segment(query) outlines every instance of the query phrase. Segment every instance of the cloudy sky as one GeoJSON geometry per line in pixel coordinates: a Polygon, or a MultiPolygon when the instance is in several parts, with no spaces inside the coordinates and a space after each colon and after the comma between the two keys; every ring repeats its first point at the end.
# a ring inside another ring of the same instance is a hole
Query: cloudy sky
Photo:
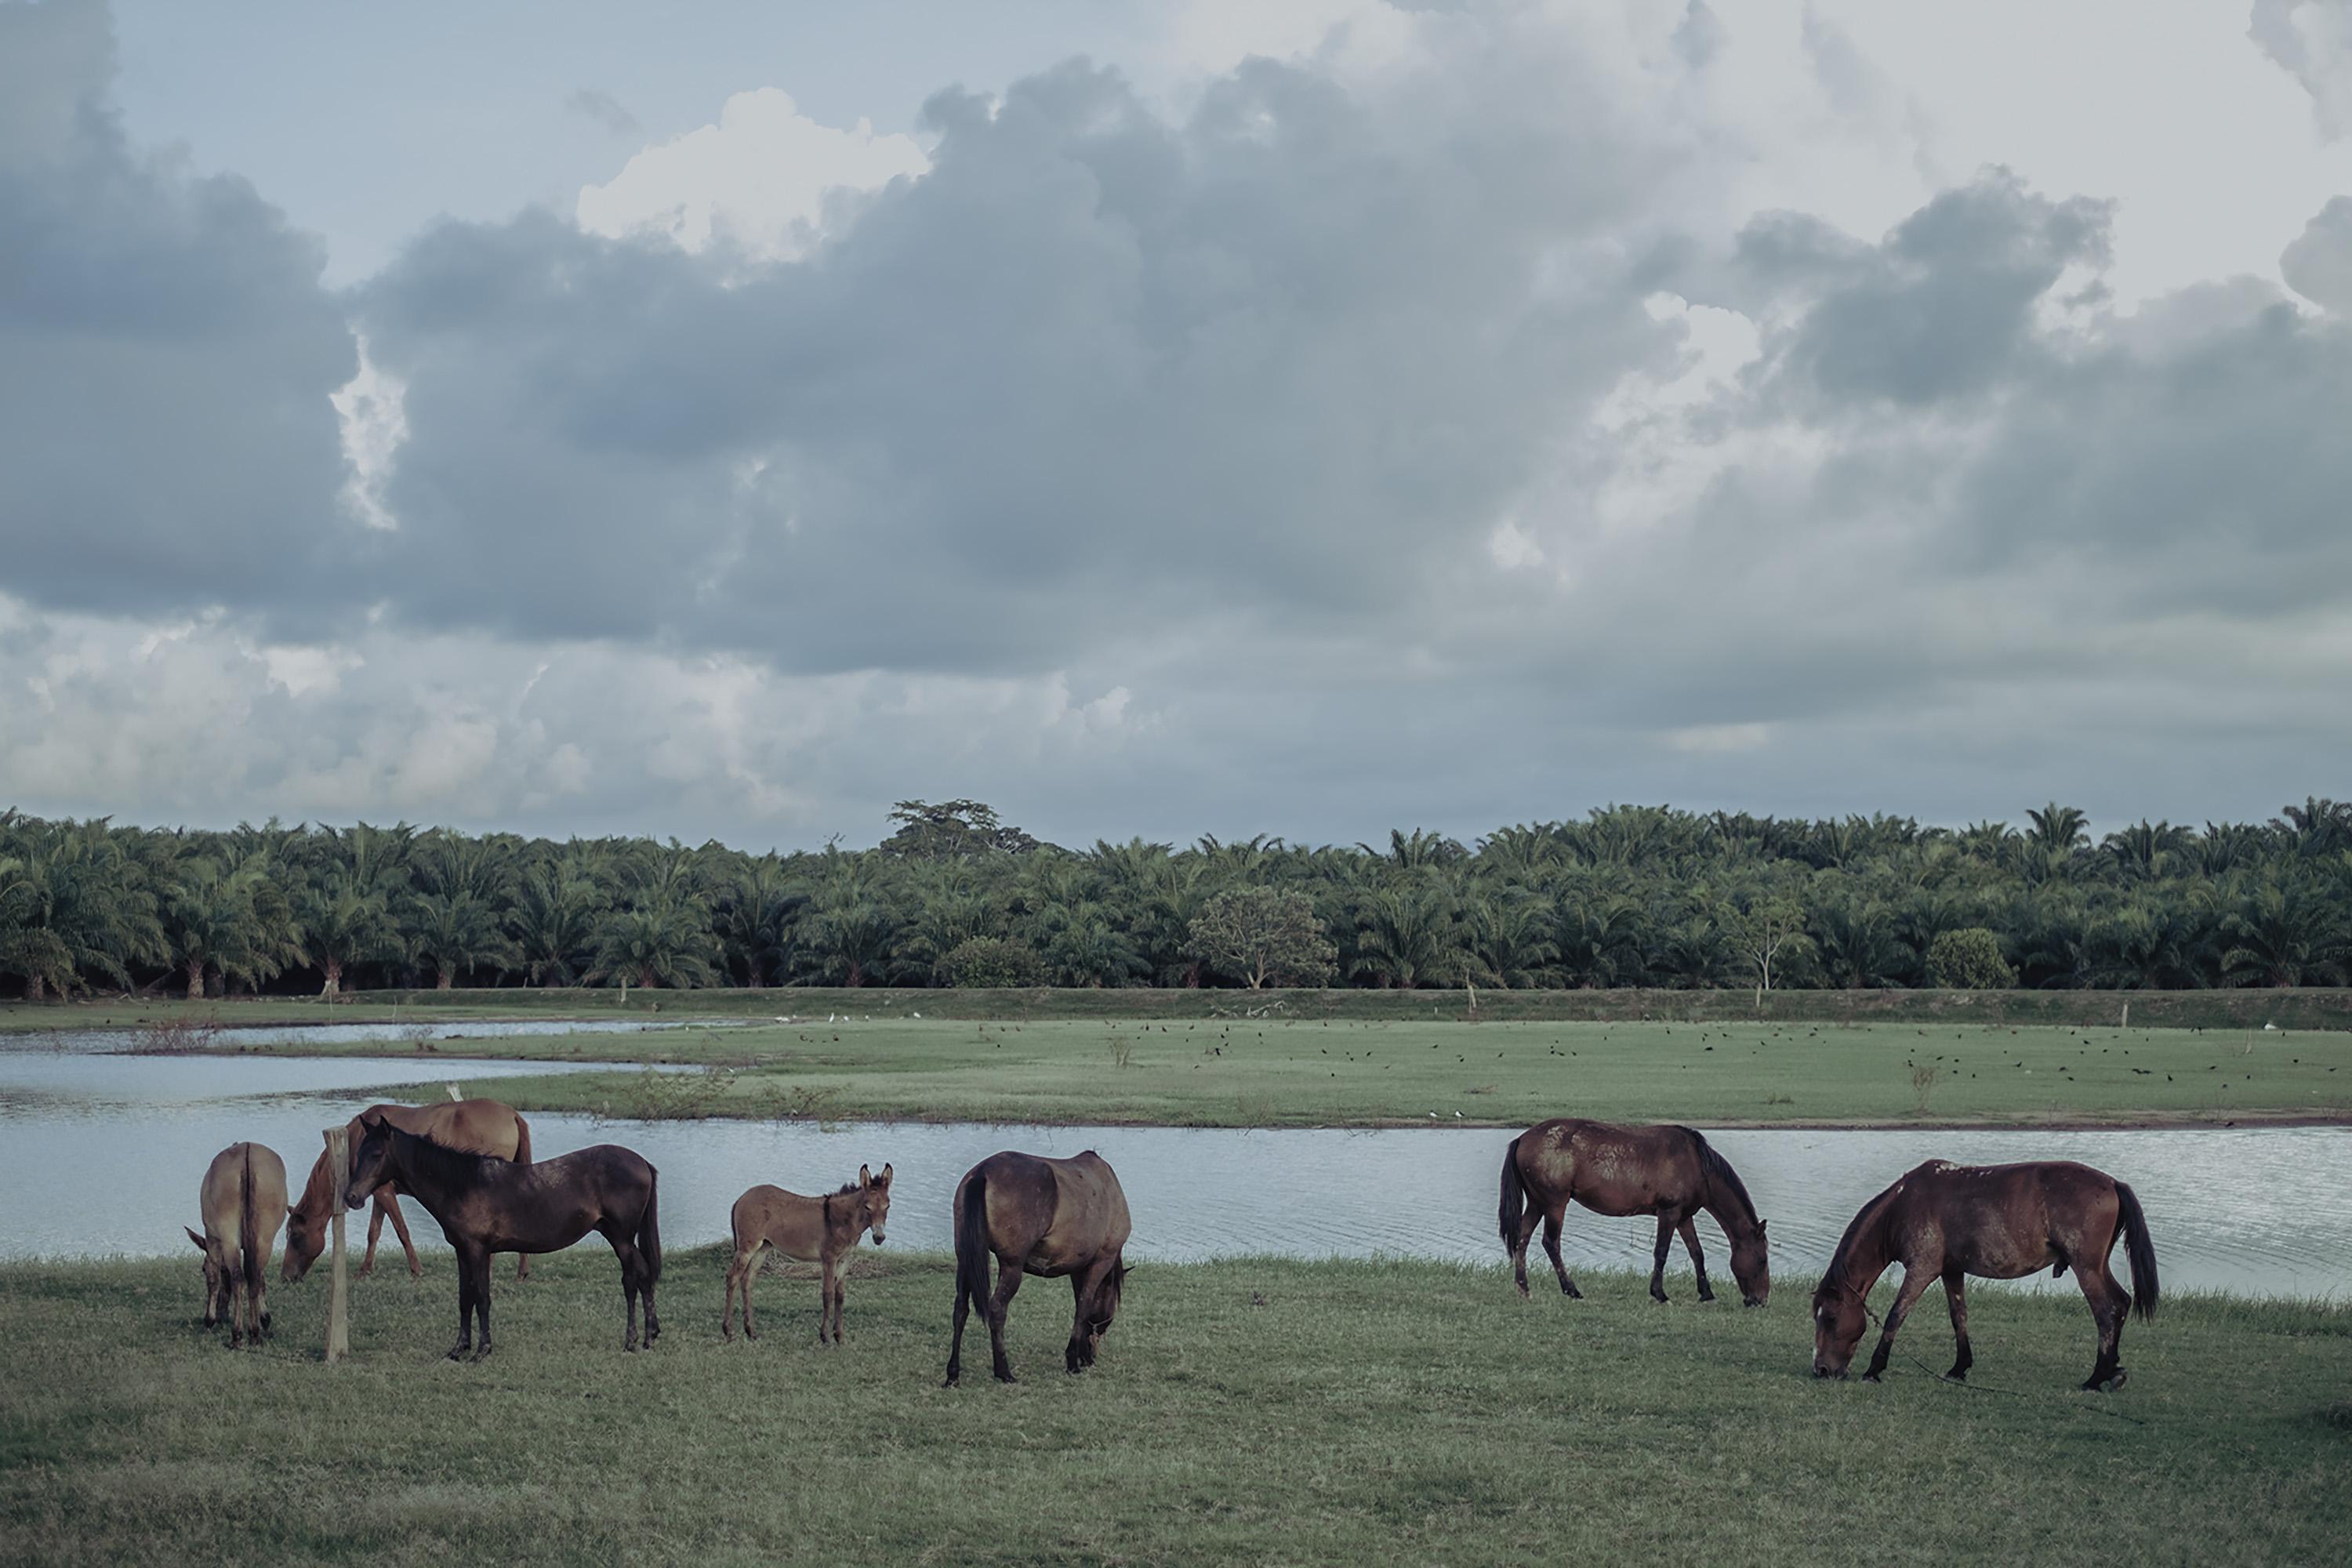
{"type": "Polygon", "coordinates": [[[189,5],[0,3],[0,805],[144,822],[390,819],[793,847],[875,841],[892,799],[973,795],[1057,841],[1271,833],[1342,843],[1414,825],[1463,834],[1629,799],[1808,815],[1887,809],[1952,824],[2063,799],[2098,820],[2257,816],[2352,777],[2352,5],[2343,0],[1583,5],[1295,0],[1086,4],[189,5]]]}

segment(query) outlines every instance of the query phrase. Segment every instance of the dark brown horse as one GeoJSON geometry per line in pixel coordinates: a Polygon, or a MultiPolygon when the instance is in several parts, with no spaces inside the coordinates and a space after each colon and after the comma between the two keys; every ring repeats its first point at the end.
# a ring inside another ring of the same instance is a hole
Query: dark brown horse
{"type": "MultiPolygon", "coordinates": [[[[429,1139],[447,1149],[505,1159],[526,1166],[532,1161],[529,1123],[510,1107],[494,1100],[478,1099],[413,1106],[381,1104],[370,1107],[348,1123],[349,1146],[354,1157],[364,1134],[362,1119],[372,1112],[381,1114],[402,1130],[429,1139]]],[[[301,1279],[326,1246],[332,1203],[331,1178],[324,1150],[314,1163],[302,1194],[289,1214],[282,1279],[289,1284],[301,1279]]],[[[372,1273],[379,1237],[388,1217],[403,1248],[411,1276],[421,1275],[420,1262],[397,1202],[397,1184],[388,1184],[370,1194],[373,1202],[364,1258],[358,1273],[363,1278],[372,1273]]],[[[519,1261],[517,1278],[528,1277],[528,1257],[519,1261]]]]}
{"type": "Polygon", "coordinates": [[[1013,1382],[1003,1340],[1007,1309],[1024,1275],[1071,1278],[1076,1303],[1073,1330],[1066,1352],[1066,1367],[1074,1375],[1095,1363],[1097,1345],[1117,1314],[1128,1269],[1121,1257],[1132,1227],[1123,1191],[1111,1167],[1090,1149],[1066,1160],[1004,1151],[982,1161],[961,1179],[952,1200],[957,1268],[952,1342],[945,1381],[951,1387],[960,1380],[961,1342],[970,1308],[978,1305],[988,1320],[995,1378],[1013,1382]],[[990,1290],[989,1259],[992,1253],[999,1266],[995,1289],[990,1290]]]}
{"type": "Polygon", "coordinates": [[[1699,1132],[1673,1124],[1633,1127],[1574,1119],[1555,1119],[1538,1124],[1510,1142],[1501,1172],[1499,1226],[1522,1297],[1528,1294],[1527,1249],[1538,1218],[1543,1222],[1545,1246],[1565,1295],[1581,1297],[1564,1263],[1560,1244],[1566,1209],[1571,1200],[1607,1216],[1657,1215],[1657,1229],[1650,1293],[1660,1303],[1667,1300],[1662,1279],[1672,1239],[1678,1230],[1694,1262],[1699,1300],[1714,1300],[1693,1218],[1703,1210],[1714,1217],[1730,1241],[1732,1269],[1746,1305],[1761,1306],[1769,1294],[1767,1230],[1738,1173],[1699,1132]]]}
{"type": "Polygon", "coordinates": [[[477,1360],[491,1353],[489,1260],[493,1252],[545,1253],[564,1249],[593,1229],[608,1240],[620,1262],[625,1301],[625,1351],[638,1348],[637,1303],[643,1298],[644,1342],[649,1349],[659,1332],[654,1293],[661,1269],[656,1168],[633,1151],[615,1145],[598,1145],[526,1166],[452,1150],[403,1131],[378,1111],[362,1113],[363,1136],[354,1158],[347,1204],[356,1210],[386,1181],[395,1182],[432,1215],[457,1252],[459,1272],[460,1338],[448,1354],[457,1360],[471,1349],[473,1323],[478,1316],[481,1333],[477,1360]]]}
{"type": "Polygon", "coordinates": [[[266,1303],[266,1268],[278,1229],[286,1214],[286,1175],[281,1157],[264,1144],[240,1142],[223,1150],[211,1160],[199,1189],[204,1234],[183,1227],[204,1256],[205,1291],[205,1326],[210,1328],[225,1319],[228,1323],[232,1349],[249,1340],[257,1346],[272,1322],[266,1303]]]}
{"type": "Polygon", "coordinates": [[[2120,1335],[2127,1311],[2152,1318],[2159,1298],[2157,1264],[2144,1214],[2131,1187],[2093,1168],[2069,1162],[2040,1162],[1976,1168],[1932,1161],[1915,1168],[1866,1204],[1849,1225],[1813,1297],[1815,1377],[1843,1377],[1864,1331],[1866,1298],[1877,1279],[1894,1262],[1904,1264],[1905,1277],[1864,1377],[1874,1382],[1884,1373],[1896,1331],[1928,1284],[1942,1279],[1957,1342],[1957,1360],[1947,1377],[1962,1380],[1972,1363],[1963,1293],[1966,1276],[2015,1279],[2053,1265],[2054,1277],[2072,1266],[2099,1329],[2098,1356],[2084,1390],[2113,1389],[2126,1381],[2119,1361],[2120,1335]],[[2120,1232],[2129,1261],[2133,1286],[2128,1293],[2109,1270],[2109,1255],[2120,1232]]]}
{"type": "Polygon", "coordinates": [[[894,1168],[887,1162],[878,1178],[862,1164],[856,1180],[823,1197],[803,1196],[770,1184],[753,1186],[738,1198],[730,1214],[735,1255],[726,1276],[721,1337],[731,1340],[735,1298],[740,1293],[745,1337],[757,1338],[752,1318],[751,1284],[763,1249],[771,1247],[791,1259],[821,1264],[820,1344],[840,1344],[845,1295],[843,1260],[869,1229],[877,1247],[884,1243],[894,1168]]]}

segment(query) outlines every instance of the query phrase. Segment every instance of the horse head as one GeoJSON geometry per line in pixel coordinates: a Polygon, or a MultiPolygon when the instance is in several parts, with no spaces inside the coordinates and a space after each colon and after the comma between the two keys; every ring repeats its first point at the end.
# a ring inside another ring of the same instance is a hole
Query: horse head
{"type": "Polygon", "coordinates": [[[362,1114],[360,1121],[363,1136],[352,1156],[352,1167],[345,1197],[346,1207],[354,1211],[365,1206],[377,1188],[389,1180],[394,1130],[380,1111],[372,1110],[362,1114]]]}
{"type": "Polygon", "coordinates": [[[1751,1230],[1732,1237],[1731,1268],[1745,1306],[1760,1307],[1766,1303],[1770,1289],[1769,1253],[1765,1222],[1759,1218],[1751,1230]]]}
{"type": "Polygon", "coordinates": [[[1857,1289],[1833,1272],[1822,1279],[1812,1299],[1812,1314],[1817,1336],[1811,1372],[1816,1378],[1845,1378],[1850,1363],[1862,1337],[1865,1321],[1864,1289],[1857,1289]]]}

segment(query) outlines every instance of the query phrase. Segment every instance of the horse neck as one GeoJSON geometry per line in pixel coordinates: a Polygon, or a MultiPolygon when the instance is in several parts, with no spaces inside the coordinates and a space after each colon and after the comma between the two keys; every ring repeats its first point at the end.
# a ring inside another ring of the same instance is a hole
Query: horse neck
{"type": "Polygon", "coordinates": [[[313,1164],[305,1186],[299,1199],[289,1209],[289,1213],[308,1222],[326,1217],[332,1207],[331,1184],[332,1180],[329,1155],[323,1151],[313,1164]]]}
{"type": "Polygon", "coordinates": [[[436,1212],[447,1200],[458,1195],[458,1180],[449,1163],[459,1158],[472,1165],[472,1159],[438,1147],[422,1136],[412,1134],[388,1122],[389,1146],[386,1176],[431,1212],[436,1212]]]}
{"type": "Polygon", "coordinates": [[[1703,1169],[1700,1205],[1713,1216],[1727,1237],[1736,1242],[1753,1235],[1757,1223],[1738,1194],[1711,1169],[1703,1169]]]}
{"type": "Polygon", "coordinates": [[[1865,1212],[1832,1258],[1831,1269],[1843,1280],[1843,1288],[1864,1299],[1893,1260],[1893,1251],[1888,1240],[1889,1220],[1894,1205],[1893,1193],[1875,1202],[1874,1208],[1865,1212]]]}

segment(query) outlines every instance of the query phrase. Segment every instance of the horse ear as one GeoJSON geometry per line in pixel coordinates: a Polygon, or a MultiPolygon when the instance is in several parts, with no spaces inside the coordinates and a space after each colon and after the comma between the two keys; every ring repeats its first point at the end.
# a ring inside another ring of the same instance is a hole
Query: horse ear
{"type": "Polygon", "coordinates": [[[1762,1236],[1768,1231],[1769,1222],[1759,1219],[1757,1226],[1758,1235],[1762,1236]]]}
{"type": "Polygon", "coordinates": [[[190,1228],[184,1226],[184,1230],[192,1243],[201,1251],[206,1250],[205,1243],[203,1237],[190,1228]]]}
{"type": "Polygon", "coordinates": [[[383,1113],[379,1110],[372,1109],[362,1113],[358,1120],[362,1128],[372,1130],[383,1125],[384,1119],[383,1113]]]}

